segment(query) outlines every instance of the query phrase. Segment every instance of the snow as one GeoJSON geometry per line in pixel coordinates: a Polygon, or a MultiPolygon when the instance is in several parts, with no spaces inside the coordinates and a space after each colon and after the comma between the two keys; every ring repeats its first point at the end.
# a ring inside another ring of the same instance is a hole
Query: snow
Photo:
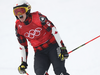
{"type": "MultiPolygon", "coordinates": [[[[60,35],[64,42],[67,47],[68,51],[70,51],[77,47],[94,38],[99,35],[100,35],[100,0],[26,0],[31,4],[32,8],[32,12],[37,11],[38,11],[47,16],[55,25],[60,34],[60,35]]],[[[0,44],[0,50],[1,48],[0,55],[0,75],[8,75],[6,74],[13,75],[20,75],[17,70],[17,69],[20,64],[20,54],[19,45],[17,41],[17,39],[15,35],[15,21],[16,19],[14,15],[13,14],[13,6],[16,1],[17,0],[1,0],[0,3],[0,44]]],[[[100,75],[100,45],[100,38],[97,38],[97,39],[80,48],[72,53],[71,53],[69,57],[66,61],[65,65],[67,69],[67,70],[70,74],[71,75],[100,75]]],[[[35,75],[33,67],[34,59],[34,53],[33,49],[29,44],[28,68],[27,71],[30,75],[35,75]]],[[[51,65],[49,70],[49,74],[51,75],[55,75],[53,71],[52,65],[51,65]]]]}

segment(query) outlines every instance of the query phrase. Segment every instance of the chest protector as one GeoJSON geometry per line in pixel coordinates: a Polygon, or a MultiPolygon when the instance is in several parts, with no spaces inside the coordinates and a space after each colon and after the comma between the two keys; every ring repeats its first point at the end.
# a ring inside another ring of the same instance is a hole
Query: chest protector
{"type": "Polygon", "coordinates": [[[18,29],[18,33],[23,36],[27,39],[28,39],[28,40],[34,48],[35,47],[36,47],[47,42],[52,36],[51,32],[49,32],[41,25],[41,21],[40,21],[38,13],[33,13],[31,14],[32,16],[32,22],[31,20],[30,24],[26,25],[18,20],[16,23],[18,29]]]}

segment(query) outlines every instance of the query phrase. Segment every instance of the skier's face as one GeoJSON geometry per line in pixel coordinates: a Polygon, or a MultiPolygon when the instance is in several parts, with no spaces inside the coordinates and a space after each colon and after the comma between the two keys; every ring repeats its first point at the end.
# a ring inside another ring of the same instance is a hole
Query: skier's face
{"type": "Polygon", "coordinates": [[[26,18],[26,13],[23,14],[19,15],[17,15],[17,16],[21,22],[24,22],[26,18]]]}

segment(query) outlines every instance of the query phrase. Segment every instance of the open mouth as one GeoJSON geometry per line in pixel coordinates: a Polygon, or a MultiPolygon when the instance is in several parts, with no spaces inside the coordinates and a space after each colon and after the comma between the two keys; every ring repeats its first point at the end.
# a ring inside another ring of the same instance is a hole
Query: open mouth
{"type": "Polygon", "coordinates": [[[20,15],[19,18],[23,18],[23,15],[20,15]]]}

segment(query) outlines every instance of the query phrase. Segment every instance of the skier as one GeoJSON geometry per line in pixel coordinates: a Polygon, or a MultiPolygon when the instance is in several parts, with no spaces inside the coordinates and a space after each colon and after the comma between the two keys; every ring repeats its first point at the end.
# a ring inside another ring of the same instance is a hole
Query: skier
{"type": "Polygon", "coordinates": [[[19,47],[21,51],[21,64],[18,68],[19,73],[22,74],[26,73],[25,68],[26,70],[28,65],[27,63],[28,49],[28,45],[27,41],[29,41],[33,47],[35,52],[34,61],[34,68],[36,75],[47,75],[49,74],[47,72],[51,63],[53,66],[54,71],[56,75],[70,75],[67,73],[64,63],[65,65],[65,59],[69,56],[65,46],[63,43],[63,41],[61,40],[59,35],[53,23],[49,20],[48,19],[48,18],[39,12],[38,11],[31,13],[30,14],[31,8],[31,7],[29,3],[27,1],[23,0],[19,0],[13,8],[13,11],[15,16],[17,20],[16,19],[16,23],[15,27],[16,33],[17,38],[20,45],[20,47],[19,47]]]}

